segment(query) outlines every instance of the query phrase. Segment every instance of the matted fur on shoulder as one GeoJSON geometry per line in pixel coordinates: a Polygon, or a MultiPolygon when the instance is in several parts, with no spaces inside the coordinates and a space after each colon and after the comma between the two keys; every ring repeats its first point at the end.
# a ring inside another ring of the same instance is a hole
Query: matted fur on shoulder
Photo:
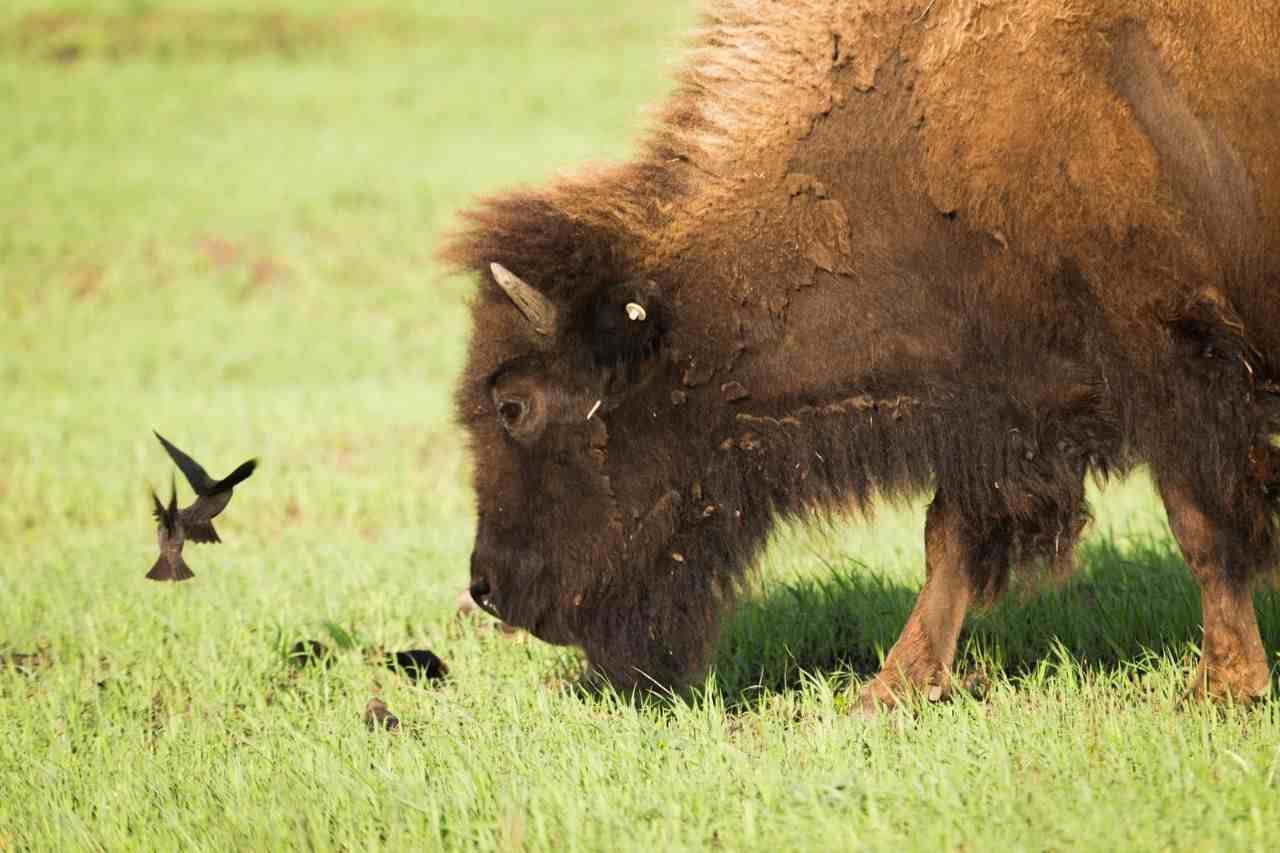
{"type": "MultiPolygon", "coordinates": [[[[846,46],[842,54],[840,34],[861,17],[847,14],[853,5],[909,8],[899,0],[858,4],[794,0],[782,4],[755,0],[720,0],[709,5],[669,95],[631,163],[591,168],[539,188],[527,188],[488,197],[461,215],[462,226],[447,236],[438,257],[455,270],[484,274],[495,261],[517,272],[527,282],[554,295],[567,296],[576,281],[618,281],[634,273],[638,263],[660,263],[712,208],[737,195],[748,181],[783,177],[790,146],[814,117],[830,107],[835,97],[831,69],[852,60],[846,46]]],[[[859,61],[868,64],[872,58],[859,51],[859,61]]]]}

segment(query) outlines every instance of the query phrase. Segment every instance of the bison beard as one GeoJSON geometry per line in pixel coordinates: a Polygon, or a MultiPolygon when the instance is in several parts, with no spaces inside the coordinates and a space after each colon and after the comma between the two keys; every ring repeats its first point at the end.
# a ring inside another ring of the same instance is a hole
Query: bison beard
{"type": "Polygon", "coordinates": [[[672,98],[634,161],[480,203],[442,251],[453,266],[480,274],[467,366],[456,389],[459,418],[471,439],[479,520],[471,571],[495,613],[552,641],[581,645],[595,669],[619,685],[686,685],[704,669],[723,617],[774,523],[933,491],[925,529],[927,581],[898,641],[863,697],[867,706],[947,693],[958,633],[968,607],[998,598],[1014,571],[1064,576],[1085,523],[1084,478],[1150,465],[1177,541],[1203,591],[1204,653],[1192,687],[1200,696],[1252,698],[1268,690],[1268,669],[1249,590],[1276,562],[1280,411],[1280,121],[1280,9],[1137,0],[964,3],[718,0],[672,98]]]}

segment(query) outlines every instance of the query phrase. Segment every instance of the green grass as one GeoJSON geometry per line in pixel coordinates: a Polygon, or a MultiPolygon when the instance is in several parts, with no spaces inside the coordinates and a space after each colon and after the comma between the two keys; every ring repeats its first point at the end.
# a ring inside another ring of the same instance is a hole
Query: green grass
{"type": "MultiPolygon", "coordinates": [[[[0,665],[0,849],[760,849],[1271,849],[1280,819],[1280,708],[1174,708],[1199,640],[1197,596],[1168,540],[1159,506],[1141,478],[1094,495],[1098,520],[1072,584],[970,619],[958,666],[989,681],[984,695],[870,723],[846,712],[852,690],[875,668],[904,620],[922,573],[920,508],[887,509],[880,521],[782,532],[762,563],[759,586],[729,625],[705,697],[664,707],[585,697],[569,686],[580,664],[574,653],[455,621],[451,602],[465,580],[473,523],[461,440],[449,422],[451,384],[464,352],[467,282],[443,278],[428,254],[451,213],[476,192],[544,178],[579,161],[624,156],[693,16],[688,4],[498,3],[187,2],[10,0],[0,17],[0,655],[40,652],[27,666],[0,665]],[[166,587],[142,579],[155,555],[146,484],[166,489],[169,468],[151,428],[192,449],[216,474],[255,454],[263,463],[219,524],[225,544],[187,550],[197,580],[166,587]],[[453,670],[447,685],[421,686],[374,664],[371,651],[428,646],[453,670]],[[284,651],[300,639],[321,639],[338,650],[333,667],[291,668],[284,651]],[[400,734],[367,733],[361,711],[376,692],[404,722],[400,734]]],[[[1258,595],[1269,650],[1280,640],[1280,597],[1258,595]]]]}

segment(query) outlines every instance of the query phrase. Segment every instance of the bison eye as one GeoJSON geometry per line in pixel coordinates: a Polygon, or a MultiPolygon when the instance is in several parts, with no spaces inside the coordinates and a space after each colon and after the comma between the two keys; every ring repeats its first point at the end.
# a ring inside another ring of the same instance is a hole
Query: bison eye
{"type": "Polygon", "coordinates": [[[521,401],[508,399],[498,400],[497,407],[498,413],[501,420],[508,429],[515,428],[523,418],[527,407],[525,403],[521,401]]]}

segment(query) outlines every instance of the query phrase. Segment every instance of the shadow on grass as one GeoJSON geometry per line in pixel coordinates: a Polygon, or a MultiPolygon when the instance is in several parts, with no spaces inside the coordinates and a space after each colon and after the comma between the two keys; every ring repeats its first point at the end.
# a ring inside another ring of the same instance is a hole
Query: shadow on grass
{"type": "MultiPolygon", "coordinates": [[[[1171,542],[1159,540],[1120,542],[1109,539],[1087,543],[1080,551],[1078,571],[1069,582],[1034,593],[1008,596],[992,610],[971,614],[961,635],[955,670],[961,675],[978,667],[988,674],[1019,678],[1056,659],[1059,643],[1082,668],[1112,670],[1155,655],[1176,658],[1198,646],[1201,637],[1199,591],[1171,542]]],[[[741,704],[766,693],[797,689],[807,673],[842,679],[873,676],[904,624],[919,589],[855,566],[828,577],[771,586],[741,603],[726,629],[715,661],[717,680],[727,704],[741,704]]],[[[1280,642],[1280,592],[1265,588],[1255,596],[1264,642],[1272,656],[1280,642]]]]}

